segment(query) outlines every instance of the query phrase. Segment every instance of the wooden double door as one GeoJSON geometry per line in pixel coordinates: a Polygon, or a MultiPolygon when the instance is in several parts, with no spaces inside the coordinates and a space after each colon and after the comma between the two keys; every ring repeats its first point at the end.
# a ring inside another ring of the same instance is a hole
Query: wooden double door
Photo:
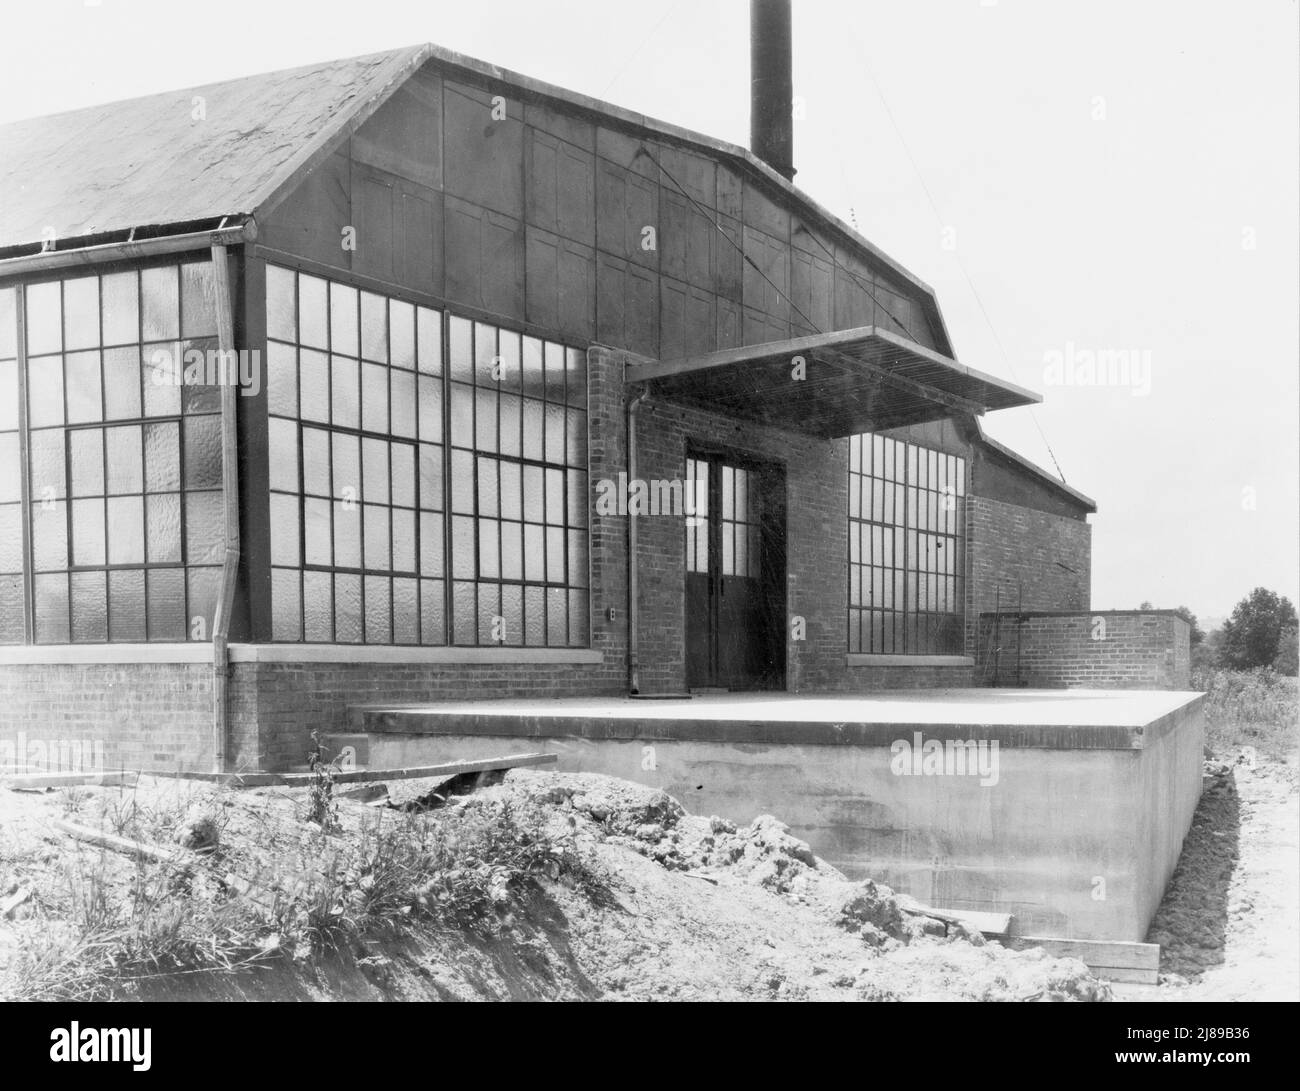
{"type": "Polygon", "coordinates": [[[685,593],[686,680],[689,689],[718,688],[737,690],[785,688],[786,514],[784,467],[725,453],[696,450],[688,453],[686,490],[685,593]]]}

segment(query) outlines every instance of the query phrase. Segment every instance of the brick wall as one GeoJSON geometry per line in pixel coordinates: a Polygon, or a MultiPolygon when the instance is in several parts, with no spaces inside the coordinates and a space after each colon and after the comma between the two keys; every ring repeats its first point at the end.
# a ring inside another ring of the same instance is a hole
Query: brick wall
{"type": "Polygon", "coordinates": [[[1190,628],[1186,621],[1171,612],[1112,611],[1089,613],[980,614],[978,676],[988,684],[1050,688],[1165,689],[1190,689],[1190,628]]]}
{"type": "Polygon", "coordinates": [[[967,500],[968,600],[968,654],[977,654],[972,642],[977,638],[974,619],[984,612],[1017,610],[1036,611],[1084,611],[1090,607],[1091,527],[1084,519],[1055,514],[972,494],[967,500]]]}
{"type": "Polygon", "coordinates": [[[86,754],[100,753],[106,769],[150,769],[212,768],[212,667],[197,663],[150,664],[41,664],[0,666],[0,762],[4,761],[4,746],[34,741],[78,743],[86,754]]]}

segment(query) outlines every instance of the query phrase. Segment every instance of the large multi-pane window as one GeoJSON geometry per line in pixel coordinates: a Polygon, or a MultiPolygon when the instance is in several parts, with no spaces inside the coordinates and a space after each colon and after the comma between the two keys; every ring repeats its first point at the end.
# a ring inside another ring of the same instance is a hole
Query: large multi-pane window
{"type": "Polygon", "coordinates": [[[205,385],[208,370],[186,377],[187,360],[206,359],[216,343],[211,265],[197,261],[0,288],[0,642],[17,643],[30,636],[38,643],[209,640],[219,581],[223,532],[219,386],[205,385]]]}
{"type": "Polygon", "coordinates": [[[865,434],[851,438],[849,477],[849,652],[854,653],[912,654],[962,654],[964,640],[964,533],[965,459],[880,435],[865,434]]]}
{"type": "Polygon", "coordinates": [[[588,644],[587,437],[585,356],[579,350],[275,266],[267,266],[268,392],[270,418],[273,638],[280,641],[485,645],[580,646],[588,644]]]}

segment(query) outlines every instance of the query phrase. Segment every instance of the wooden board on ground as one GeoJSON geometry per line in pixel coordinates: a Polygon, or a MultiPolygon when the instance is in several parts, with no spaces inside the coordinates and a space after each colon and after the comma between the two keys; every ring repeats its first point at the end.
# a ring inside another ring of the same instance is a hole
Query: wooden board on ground
{"type": "Polygon", "coordinates": [[[13,790],[37,791],[55,788],[86,785],[131,787],[136,783],[139,774],[134,771],[114,771],[110,772],[68,772],[0,774],[0,783],[13,790]]]}
{"type": "Polygon", "coordinates": [[[1018,936],[1002,939],[1005,945],[1018,951],[1031,947],[1040,947],[1054,957],[1071,957],[1083,961],[1097,977],[1124,983],[1157,984],[1158,980],[1160,945],[1140,942],[1111,941],[1018,936]]]}
{"type": "MultiPolygon", "coordinates": [[[[559,757],[555,754],[523,753],[494,758],[394,769],[368,769],[333,772],[332,779],[334,784],[366,783],[380,781],[455,776],[460,774],[547,765],[556,763],[559,757]]],[[[214,782],[235,787],[256,787],[275,786],[302,787],[310,785],[315,780],[315,774],[308,772],[280,773],[210,773],[186,772],[168,773],[163,772],[155,775],[214,782]]]]}

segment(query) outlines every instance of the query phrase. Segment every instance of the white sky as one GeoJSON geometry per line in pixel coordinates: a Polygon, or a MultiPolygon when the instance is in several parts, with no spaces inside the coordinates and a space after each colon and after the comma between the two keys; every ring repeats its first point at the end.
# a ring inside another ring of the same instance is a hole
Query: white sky
{"type": "MultiPolygon", "coordinates": [[[[799,185],[936,289],[960,361],[1045,393],[1036,416],[1071,484],[1094,497],[1094,608],[1188,605],[1201,616],[1221,616],[1257,584],[1298,599],[1300,342],[1300,107],[1296,0],[925,0],[795,0],[795,92],[806,105],[794,133],[799,185]],[[1150,352],[1150,389],[1045,385],[1045,353],[1084,350],[1150,352]]],[[[4,0],[0,61],[0,122],[279,68],[429,41],[733,142],[748,144],[748,3],[743,0],[395,2],[228,0],[214,4],[150,0],[4,0]]],[[[1051,462],[1029,409],[986,417],[988,432],[1050,468],[1051,462]]]]}

